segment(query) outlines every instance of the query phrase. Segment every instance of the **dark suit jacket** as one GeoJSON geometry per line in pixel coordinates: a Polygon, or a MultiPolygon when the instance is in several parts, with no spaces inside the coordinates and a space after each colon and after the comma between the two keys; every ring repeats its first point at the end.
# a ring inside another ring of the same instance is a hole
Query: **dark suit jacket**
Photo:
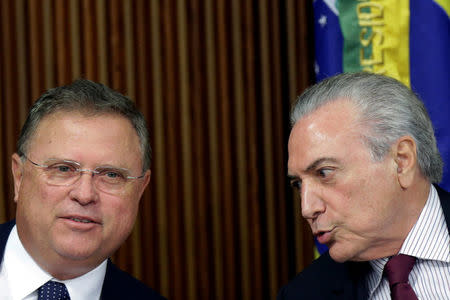
{"type": "MultiPolygon", "coordinates": [[[[327,251],[303,271],[299,274],[290,282],[280,290],[277,300],[321,299],[340,299],[344,300],[357,299],[367,299],[368,295],[368,291],[365,287],[364,278],[371,268],[368,262],[354,262],[338,263],[332,260],[327,251]]],[[[450,194],[439,187],[435,186],[438,192],[448,228],[450,228],[450,194]]]]}
{"type": "MultiPolygon", "coordinates": [[[[120,299],[139,299],[162,300],[166,299],[127,273],[119,269],[108,259],[106,272],[101,294],[101,300],[120,299]]],[[[0,225],[0,262],[2,261],[7,240],[12,229],[15,224],[14,220],[0,225]]]]}

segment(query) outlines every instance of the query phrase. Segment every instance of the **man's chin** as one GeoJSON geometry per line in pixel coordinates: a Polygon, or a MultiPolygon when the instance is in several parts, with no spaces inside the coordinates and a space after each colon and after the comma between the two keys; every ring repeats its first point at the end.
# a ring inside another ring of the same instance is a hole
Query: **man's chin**
{"type": "Polygon", "coordinates": [[[338,247],[340,246],[335,244],[331,246],[329,246],[329,254],[332,259],[336,262],[341,263],[343,263],[350,260],[353,260],[354,256],[348,249],[343,249],[343,247],[338,247]]]}
{"type": "Polygon", "coordinates": [[[55,249],[58,255],[63,259],[69,261],[78,261],[76,262],[90,260],[96,255],[97,248],[96,250],[95,247],[78,247],[62,246],[55,249]]]}
{"type": "Polygon", "coordinates": [[[344,257],[340,256],[333,256],[330,252],[330,256],[335,262],[339,263],[343,263],[347,261],[349,260],[344,257]]]}

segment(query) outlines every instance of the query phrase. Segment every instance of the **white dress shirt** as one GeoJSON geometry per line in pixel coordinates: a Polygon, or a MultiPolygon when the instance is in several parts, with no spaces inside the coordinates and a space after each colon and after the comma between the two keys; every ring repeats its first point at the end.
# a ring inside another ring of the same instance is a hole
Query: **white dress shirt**
{"type": "MultiPolygon", "coordinates": [[[[436,189],[431,185],[429,196],[425,205],[416,223],[410,231],[401,248],[398,254],[404,254],[417,257],[416,262],[409,276],[409,282],[419,299],[423,300],[450,299],[450,238],[449,233],[443,212],[436,189]]],[[[390,290],[387,278],[383,276],[383,269],[389,258],[381,258],[370,262],[373,270],[368,275],[366,281],[369,293],[369,299],[380,300],[390,300],[390,290]]]]}
{"type": "Polygon", "coordinates": [[[49,280],[52,280],[64,283],[69,293],[71,300],[87,300],[85,299],[99,300],[107,266],[107,260],[103,261],[100,265],[91,271],[79,277],[73,279],[61,281],[54,278],[40,267],[27,252],[23,246],[19,238],[16,226],[14,226],[8,238],[3,259],[0,266],[0,300],[36,300],[38,296],[37,289],[49,280]]]}

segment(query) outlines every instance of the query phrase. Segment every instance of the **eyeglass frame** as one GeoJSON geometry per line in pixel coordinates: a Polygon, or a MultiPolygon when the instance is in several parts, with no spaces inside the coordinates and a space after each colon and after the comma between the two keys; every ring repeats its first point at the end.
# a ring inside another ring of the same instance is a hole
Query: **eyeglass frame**
{"type": "MultiPolygon", "coordinates": [[[[82,174],[85,173],[90,173],[92,174],[92,178],[96,175],[102,173],[96,170],[102,166],[100,166],[93,169],[80,168],[78,167],[73,171],[80,175],[71,183],[66,185],[51,184],[53,185],[58,186],[70,186],[74,184],[80,179],[82,174]]],[[[20,156],[23,157],[36,167],[39,167],[45,169],[49,169],[50,165],[41,164],[37,163],[32,160],[27,156],[24,153],[20,156]]],[[[142,179],[145,175],[146,172],[143,172],[143,174],[139,176],[124,176],[124,179],[129,180],[142,179]]],[[[69,163],[73,164],[77,166],[81,166],[81,163],[74,161],[62,159],[58,161],[64,163],[69,163]]],[[[123,170],[129,172],[129,170],[124,168],[115,167],[112,169],[123,170]]]]}

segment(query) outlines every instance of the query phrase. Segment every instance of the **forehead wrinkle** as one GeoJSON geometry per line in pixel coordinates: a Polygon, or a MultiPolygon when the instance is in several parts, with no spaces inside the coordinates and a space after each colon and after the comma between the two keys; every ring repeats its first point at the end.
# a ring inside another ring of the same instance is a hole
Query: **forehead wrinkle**
{"type": "MultiPolygon", "coordinates": [[[[57,146],[62,146],[70,143],[70,153],[61,153],[54,148],[47,154],[55,158],[80,162],[80,164],[87,166],[93,162],[86,162],[80,155],[84,157],[85,152],[81,152],[77,150],[78,144],[77,139],[82,139],[81,145],[87,143],[87,139],[95,140],[94,143],[100,143],[109,139],[117,139],[116,136],[122,136],[121,143],[121,148],[129,148],[128,154],[137,148],[136,157],[137,160],[142,160],[142,156],[139,145],[139,137],[135,132],[130,122],[120,123],[128,120],[118,115],[110,114],[106,114],[90,117],[80,114],[66,115],[59,113],[55,113],[42,119],[31,140],[28,151],[40,150],[41,148],[36,148],[36,141],[48,145],[57,141],[57,146]],[[96,122],[100,124],[102,119],[110,126],[114,125],[121,130],[104,130],[98,138],[98,130],[91,131],[87,126],[88,122],[96,122]],[[59,137],[65,128],[65,138],[61,140],[59,137]],[[62,125],[67,125],[67,128],[62,125]]],[[[103,147],[90,152],[90,154],[100,152],[99,150],[106,150],[97,162],[101,166],[109,165],[122,168],[131,169],[129,163],[134,164],[135,159],[131,158],[133,162],[129,161],[128,163],[124,161],[116,159],[118,157],[112,156],[112,160],[105,156],[108,152],[109,147],[103,147]]],[[[123,157],[131,155],[123,155],[123,157]]]]}
{"type": "Polygon", "coordinates": [[[329,103],[321,107],[300,119],[293,126],[289,140],[288,147],[289,156],[288,163],[288,173],[291,174],[307,172],[315,168],[321,163],[327,161],[335,163],[339,163],[338,158],[333,155],[333,149],[341,139],[356,139],[363,144],[362,132],[363,128],[359,119],[359,115],[357,107],[352,103],[344,98],[336,101],[329,103]],[[314,149],[308,149],[312,145],[314,149]]]}

